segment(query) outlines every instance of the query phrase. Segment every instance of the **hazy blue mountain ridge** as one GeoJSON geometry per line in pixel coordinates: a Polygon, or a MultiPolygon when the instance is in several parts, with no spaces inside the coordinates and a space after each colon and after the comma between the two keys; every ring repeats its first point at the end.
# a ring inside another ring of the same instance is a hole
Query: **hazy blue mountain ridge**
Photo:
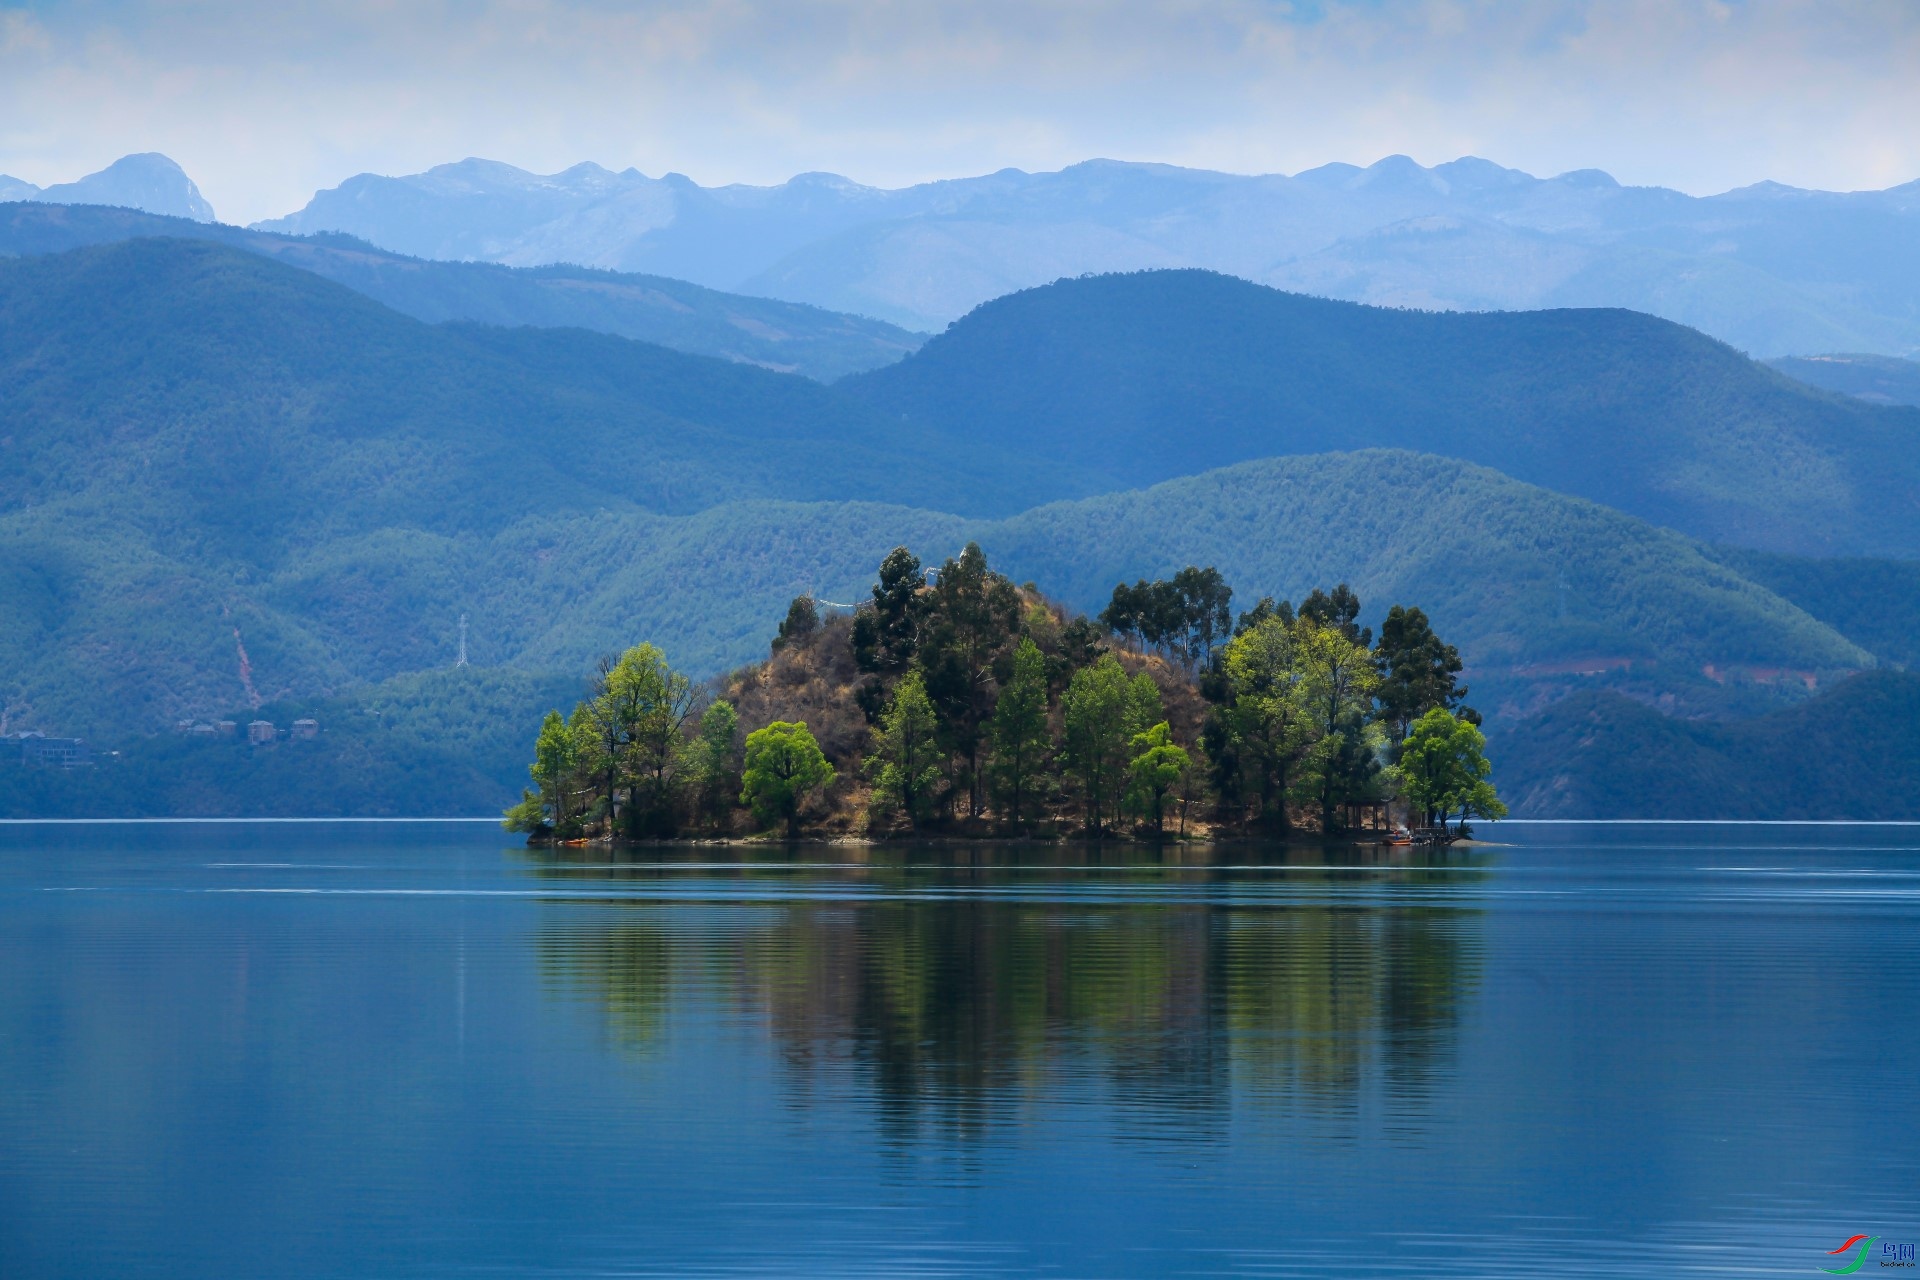
{"type": "MultiPolygon", "coordinates": [[[[1264,592],[1298,599],[1314,586],[1352,581],[1375,623],[1388,604],[1420,602],[1467,657],[1474,702],[1488,713],[1497,761],[1519,781],[1553,765],[1528,756],[1523,720],[1567,695],[1604,688],[1688,714],[1764,709],[1874,662],[1860,646],[1673,533],[1448,459],[1382,452],[1260,461],[1131,493],[1045,507],[1004,521],[973,521],[920,510],[863,503],[735,503],[684,516],[612,511],[526,514],[498,532],[442,534],[400,525],[296,548],[244,577],[222,561],[160,555],[122,510],[34,510],[0,519],[8,705],[15,724],[81,730],[106,743],[134,743],[180,716],[250,718],[239,645],[270,719],[319,714],[335,751],[306,761],[322,791],[296,787],[312,812],[404,812],[407,792],[485,811],[485,777],[500,804],[519,786],[526,734],[545,707],[565,700],[598,655],[646,638],[698,675],[761,656],[788,599],[807,590],[839,603],[861,599],[885,550],[904,541],[932,563],[975,537],[1005,571],[1046,584],[1079,608],[1098,608],[1115,582],[1196,562],[1219,564],[1244,608],[1264,592]],[[392,735],[412,721],[455,725],[461,747],[392,735]],[[475,673],[449,672],[463,615],[475,673]],[[377,777],[354,809],[351,779],[374,776],[391,757],[407,772],[377,777]]],[[[274,772],[139,746],[140,782],[191,811],[259,810],[257,799],[193,800],[189,783],[273,782],[274,772]]]]}
{"type": "Polygon", "coordinates": [[[1767,362],[1775,369],[1805,383],[1879,404],[1920,406],[1920,361],[1855,353],[1779,358],[1767,362]]]}
{"type": "Polygon", "coordinates": [[[1585,690],[1554,704],[1529,720],[1495,731],[1489,746],[1503,795],[1517,816],[1540,818],[1622,818],[1808,820],[1920,820],[1920,795],[1910,783],[1920,769],[1920,674],[1888,671],[1863,674],[1800,704],[1757,717],[1730,721],[1677,718],[1608,690],[1585,690]]]}
{"type": "MultiPolygon", "coordinates": [[[[1498,317],[1395,313],[1297,297],[1194,271],[1065,283],[988,306],[899,367],[829,385],[581,330],[424,324],[282,261],[206,240],[134,239],[0,261],[0,717],[10,726],[140,745],[128,780],[174,811],[233,811],[247,786],[285,787],[300,763],[304,802],[388,812],[408,797],[511,798],[529,725],[603,653],[648,638],[697,675],[759,656],[792,595],[858,601],[885,550],[903,541],[934,563],[974,537],[1001,568],[1091,612],[1117,582],[1213,562],[1247,603],[1348,580],[1376,618],[1391,603],[1419,603],[1467,659],[1475,697],[1518,778],[1544,767],[1509,730],[1571,693],[1604,689],[1689,716],[1778,707],[1908,651],[1903,622],[1871,599],[1904,588],[1911,566],[1813,561],[1712,547],[1639,518],[1464,462],[1398,448],[1253,459],[1192,475],[1234,448],[1317,448],[1413,428],[1431,439],[1561,452],[1627,479],[1652,440],[1706,438],[1720,459],[1819,445],[1833,475],[1867,464],[1898,480],[1897,460],[1863,450],[1916,416],[1801,386],[1676,326],[1610,311],[1498,317]],[[207,757],[153,738],[179,719],[252,716],[257,698],[275,718],[316,711],[330,724],[327,751],[277,762],[207,757]],[[474,672],[450,673],[463,615],[474,672]],[[1058,501],[1090,476],[1121,491],[1058,501]]],[[[1792,491],[1762,471],[1725,469],[1718,481],[1790,514],[1798,537],[1847,519],[1799,466],[1792,491]]],[[[0,801],[10,813],[117,803],[29,789],[0,801]]],[[[34,235],[70,234],[72,226],[40,216],[34,235]]]]}
{"type": "Polygon", "coordinates": [[[33,201],[53,204],[118,206],[201,222],[213,222],[216,214],[192,181],[173,160],[156,152],[124,156],[106,168],[70,183],[56,184],[43,189],[25,181],[0,174],[0,201],[33,201]]]}
{"type": "MultiPolygon", "coordinates": [[[[458,615],[473,615],[475,661],[541,671],[580,668],[600,651],[652,635],[698,671],[743,661],[793,594],[855,600],[885,549],[909,541],[937,559],[977,536],[1013,570],[1092,610],[1115,581],[1213,561],[1247,594],[1295,594],[1345,578],[1376,604],[1421,602],[1521,708],[1595,663],[1644,692],[1724,704],[1705,668],[1831,673],[1872,664],[1869,654],[1681,536],[1466,464],[1398,453],[1272,458],[1383,443],[1487,444],[1524,463],[1522,444],[1569,436],[1578,465],[1617,482],[1657,430],[1685,442],[1688,406],[1736,406],[1757,387],[1812,419],[1755,418],[1746,453],[1777,449],[1787,427],[1863,437],[1895,412],[1804,388],[1677,327],[1615,312],[1496,317],[1401,314],[1298,298],[1201,272],[1071,282],[993,304],[900,366],[837,387],[582,331],[423,325],[299,269],[205,241],[135,240],[0,262],[0,564],[10,585],[0,648],[21,686],[6,696],[59,721],[153,723],[202,712],[235,681],[240,627],[262,696],[315,696],[447,661],[458,615]],[[1289,434],[1260,417],[1276,396],[1305,415],[1289,434]],[[1519,385],[1457,379],[1476,359],[1519,385]],[[1434,426],[1427,400],[1456,406],[1434,426]]],[[[1786,510],[1816,529],[1846,518],[1846,503],[1823,509],[1805,466],[1786,510]]],[[[1877,460],[1883,493],[1899,460],[1877,460]]]]}
{"type": "Polygon", "coordinates": [[[409,254],[527,264],[567,262],[680,277],[716,288],[766,294],[934,330],[998,295],[1089,272],[1194,266],[1350,300],[1445,309],[1621,306],[1684,322],[1760,356],[1855,348],[1901,355],[1920,350],[1920,183],[1855,194],[1802,191],[1766,183],[1701,199],[1666,189],[1626,187],[1593,169],[1543,179],[1472,157],[1428,168],[1396,155],[1364,168],[1338,163],[1292,175],[1243,176],[1099,159],[1037,175],[1015,170],[883,191],[828,174],[804,174],[776,187],[703,187],[676,173],[657,178],[585,165],[548,177],[474,159],[399,178],[360,174],[265,228],[293,232],[344,231],[409,254]]]}
{"type": "Polygon", "coordinates": [[[411,258],[341,235],[291,237],[116,208],[19,203],[0,206],[0,257],[43,254],[140,237],[203,238],[275,259],[344,285],[404,314],[433,323],[461,319],[500,326],[578,327],[808,376],[823,381],[889,363],[918,346],[925,337],[887,324],[773,299],[726,294],[681,281],[562,266],[522,269],[479,263],[431,261],[411,258]]]}
{"type": "Polygon", "coordinates": [[[1396,311],[1284,293],[1214,273],[1174,270],[1064,281],[989,302],[901,362],[835,384],[885,414],[1024,456],[1072,497],[1146,485],[1183,473],[1264,457],[1378,447],[1411,449],[1474,461],[1530,483],[1585,497],[1705,540],[1808,555],[1920,555],[1920,412],[1853,401],[1795,382],[1690,329],[1619,309],[1471,314],[1396,311]]]}

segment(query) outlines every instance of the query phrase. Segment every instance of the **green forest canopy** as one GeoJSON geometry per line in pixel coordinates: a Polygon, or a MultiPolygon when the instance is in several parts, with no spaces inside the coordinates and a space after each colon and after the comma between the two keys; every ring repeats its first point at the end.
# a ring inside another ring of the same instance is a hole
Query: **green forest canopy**
{"type": "Polygon", "coordinates": [[[1234,619],[1231,592],[1216,570],[1188,566],[1170,579],[1116,586],[1097,626],[994,571],[976,542],[928,574],[904,546],[889,552],[857,612],[822,626],[814,600],[796,597],[778,628],[770,663],[733,674],[721,689],[742,702],[707,698],[650,643],[602,659],[588,694],[566,715],[550,710],[533,745],[532,787],[507,814],[507,825],[541,840],[737,833],[747,823],[797,836],[810,816],[856,832],[886,833],[930,827],[1022,833],[1070,826],[1096,837],[1132,827],[1161,837],[1176,806],[1182,835],[1196,799],[1216,831],[1245,829],[1284,835],[1305,820],[1326,835],[1355,828],[1364,809],[1406,794],[1424,823],[1503,816],[1455,650],[1435,635],[1421,609],[1393,606],[1378,642],[1357,621],[1362,604],[1345,584],[1292,603],[1264,598],[1234,619]],[[1153,602],[1151,625],[1142,627],[1141,601],[1153,602]],[[864,773],[871,788],[839,787],[864,773]]]}

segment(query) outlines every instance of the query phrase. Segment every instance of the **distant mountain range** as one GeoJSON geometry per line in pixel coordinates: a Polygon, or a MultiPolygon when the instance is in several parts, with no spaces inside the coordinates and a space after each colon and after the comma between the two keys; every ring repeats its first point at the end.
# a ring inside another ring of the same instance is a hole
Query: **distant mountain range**
{"type": "Polygon", "coordinates": [[[1705,540],[1800,554],[1920,555],[1920,409],[1877,406],[1806,387],[1680,325],[1620,310],[1570,310],[1480,314],[1414,313],[1298,296],[1207,272],[1174,270],[1071,280],[1001,298],[978,309],[902,362],[844,380],[837,387],[885,414],[1024,459],[1066,498],[1147,485],[1184,473],[1275,455],[1386,447],[1443,454],[1495,468],[1518,479],[1599,502],[1705,540]]]}
{"type": "Polygon", "coordinates": [[[1767,362],[1775,368],[1800,381],[1878,404],[1920,406],[1920,361],[1856,353],[1777,358],[1767,362]]]}
{"type": "MultiPolygon", "coordinates": [[[[1687,324],[1762,359],[1846,351],[1907,358],[1920,351],[1920,181],[1876,192],[1822,193],[1763,183],[1709,197],[1621,185],[1595,169],[1544,179],[1471,157],[1428,168],[1397,155],[1363,168],[1339,163],[1292,175],[1244,176],[1101,159],[1038,175],[1014,170],[887,191],[817,172],[771,187],[704,187],[677,173],[658,178],[586,164],[547,176],[476,158],[401,177],[361,174],[255,229],[293,234],[342,233],[406,258],[530,267],[570,266],[668,279],[880,320],[909,332],[936,331],[987,300],[1067,276],[1154,268],[1199,267],[1318,296],[1432,311],[1623,307],[1687,324]]],[[[110,205],[211,223],[214,213],[186,175],[166,156],[143,153],[73,183],[45,189],[0,174],[0,199],[110,205]]],[[[496,298],[469,298],[447,317],[507,320],[496,298]]],[[[562,303],[552,285],[545,313],[595,313],[579,283],[562,303]]],[[[604,287],[597,311],[621,310],[604,287]]]]}
{"type": "MultiPolygon", "coordinates": [[[[335,724],[338,774],[312,780],[329,813],[375,803],[351,779],[382,778],[377,806],[485,806],[517,788],[527,723],[606,650],[650,638],[699,675],[758,656],[792,595],[858,600],[885,550],[903,541],[934,562],[978,538],[998,565],[1092,611],[1116,582],[1211,562],[1236,586],[1239,606],[1349,580],[1375,620],[1389,603],[1420,604],[1463,653],[1497,753],[1541,811],[1568,812],[1557,725],[1536,723],[1572,691],[1624,694],[1586,711],[1626,725],[1648,705],[1686,716],[1761,713],[1920,652],[1920,566],[1861,555],[1916,552],[1915,412],[1803,386],[1683,327],[1614,310],[1487,315],[1415,314],[1289,295],[1209,272],[1170,271],[1061,282],[983,306],[904,361],[832,384],[578,329],[422,323],[315,273],[430,282],[421,295],[527,304],[530,277],[495,266],[418,263],[354,244],[195,226],[197,238],[138,238],[145,215],[24,204],[1,211],[0,325],[0,725],[135,743],[185,717],[301,711],[335,724]],[[465,614],[476,668],[443,680],[465,614]]],[[[171,749],[141,757],[155,810],[256,803],[227,783],[169,784],[171,749]]],[[[0,803],[37,812],[39,792],[0,803]]],[[[701,291],[686,306],[733,307],[701,291]]]]}
{"type": "Polygon", "coordinates": [[[1908,356],[1920,348],[1920,181],[1880,192],[1818,193],[1767,183],[1701,199],[1666,189],[1626,187],[1593,169],[1543,179],[1472,157],[1428,168],[1398,155],[1364,168],[1339,163],[1293,175],[1244,176],[1097,159],[1054,173],[1001,172],[890,191],[827,174],[804,174],[776,187],[704,187],[677,173],[658,178],[586,164],[546,176],[475,158],[399,178],[362,174],[317,195],[302,211],[257,225],[282,232],[340,231],[416,257],[530,265],[566,263],[652,273],[884,319],[913,330],[936,330],[989,299],[1066,276],[1161,267],[1203,267],[1288,289],[1387,306],[1458,310],[1614,305],[1686,323],[1758,357],[1848,350],[1908,356]]]}
{"type": "Polygon", "coordinates": [[[114,207],[0,203],[0,257],[38,255],[141,237],[201,238],[261,255],[333,280],[408,316],[431,322],[462,320],[501,326],[576,327],[826,380],[893,362],[922,343],[925,337],[882,322],[771,299],[727,294],[677,280],[565,266],[519,269],[481,263],[428,261],[387,251],[344,235],[286,236],[114,207]]]}
{"type": "Polygon", "coordinates": [[[214,211],[188,176],[169,157],[156,153],[128,154],[105,169],[70,183],[43,188],[0,173],[0,202],[32,201],[64,205],[118,206],[201,222],[214,222],[214,211]]]}
{"type": "MultiPolygon", "coordinates": [[[[1375,604],[1422,603],[1479,665],[1529,689],[1585,665],[1706,696],[1706,668],[1832,672],[1872,665],[1877,651],[1794,603],[1822,585],[1765,562],[1780,588],[1758,585],[1736,561],[1630,516],[1458,462],[1401,452],[1258,460],[1420,439],[1536,471],[1558,437],[1585,451],[1555,476],[1570,485],[1590,470],[1627,499],[1652,503],[1660,490],[1633,467],[1655,434],[1698,431],[1692,397],[1748,408],[1709,437],[1724,456],[1806,448],[1803,434],[1868,439],[1915,416],[1807,390],[1673,325],[1603,311],[1509,317],[1415,316],[1291,297],[1203,272],[1066,282],[984,308],[901,366],[838,387],[581,331],[425,325],[272,259],[203,241],[137,240],[0,262],[0,666],[21,683],[6,697],[97,733],[111,716],[151,729],[235,695],[234,627],[243,629],[260,693],[313,695],[437,664],[460,612],[474,615],[476,662],[575,671],[602,649],[649,635],[697,671],[748,659],[789,596],[855,599],[884,550],[903,540],[936,557],[977,536],[1010,567],[1091,610],[1117,580],[1216,562],[1244,594],[1291,594],[1348,578],[1375,604]],[[1089,389],[1130,369],[1119,399],[1089,389]],[[1458,424],[1485,416],[1502,429],[1471,436],[1458,424]],[[1172,329],[1191,339],[1148,359],[1172,329]],[[1626,379],[1622,350],[1653,373],[1626,379]],[[1493,361],[1500,352],[1527,365],[1526,378],[1493,361]]],[[[1779,484],[1755,473],[1729,473],[1729,489],[1779,484]]],[[[1805,483],[1802,517],[1826,521],[1805,483]]]]}

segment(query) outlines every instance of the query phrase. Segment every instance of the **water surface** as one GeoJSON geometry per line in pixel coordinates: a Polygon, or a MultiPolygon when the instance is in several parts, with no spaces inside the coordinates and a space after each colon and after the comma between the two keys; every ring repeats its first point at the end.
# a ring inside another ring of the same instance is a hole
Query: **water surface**
{"type": "Polygon", "coordinates": [[[1830,827],[1500,827],[1500,845],[1424,855],[1239,846],[1154,852],[1061,846],[530,854],[485,826],[175,825],[0,827],[0,1275],[193,1277],[913,1275],[1815,1275],[1849,1235],[1920,1238],[1920,829],[1830,827]]]}

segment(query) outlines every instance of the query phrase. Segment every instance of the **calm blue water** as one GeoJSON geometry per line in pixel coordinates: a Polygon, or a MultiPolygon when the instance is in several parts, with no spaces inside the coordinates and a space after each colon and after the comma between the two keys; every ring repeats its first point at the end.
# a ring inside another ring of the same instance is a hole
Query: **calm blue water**
{"type": "Polygon", "coordinates": [[[1849,1235],[1920,1239],[1920,828],[1499,828],[1502,845],[1408,861],[1228,847],[1159,857],[1061,848],[647,853],[624,865],[532,857],[486,826],[0,826],[0,1277],[219,1277],[973,1275],[1813,1276],[1849,1235]]]}

